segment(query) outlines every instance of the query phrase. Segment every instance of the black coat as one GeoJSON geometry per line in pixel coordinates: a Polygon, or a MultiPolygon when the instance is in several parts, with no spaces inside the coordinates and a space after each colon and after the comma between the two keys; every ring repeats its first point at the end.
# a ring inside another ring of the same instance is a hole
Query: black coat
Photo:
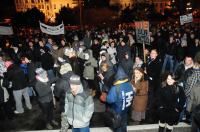
{"type": "Polygon", "coordinates": [[[159,92],[158,103],[158,108],[159,117],[162,122],[165,122],[171,125],[176,124],[178,122],[180,113],[182,112],[184,104],[185,104],[186,98],[183,89],[175,84],[176,85],[170,85],[172,86],[166,85],[165,87],[161,88],[159,92]]]}
{"type": "Polygon", "coordinates": [[[120,62],[121,61],[124,59],[125,55],[126,52],[130,58],[131,56],[131,50],[130,46],[127,45],[127,44],[123,46],[121,46],[121,44],[117,46],[117,58],[120,62]]]}
{"type": "Polygon", "coordinates": [[[60,106],[61,112],[64,112],[65,98],[65,97],[67,90],[71,89],[70,88],[69,80],[71,76],[72,74],[73,76],[73,72],[69,72],[63,75],[62,76],[61,78],[57,80],[55,85],[54,89],[53,93],[54,91],[54,96],[59,99],[60,103],[60,106]]]}
{"type": "Polygon", "coordinates": [[[12,86],[13,90],[20,90],[25,88],[26,86],[27,88],[27,80],[24,73],[20,68],[18,65],[12,64],[14,65],[9,66],[7,70],[7,73],[5,74],[5,78],[9,79],[7,80],[12,82],[12,86]]]}
{"type": "Polygon", "coordinates": [[[133,62],[131,58],[127,59],[129,60],[126,59],[122,60],[120,64],[122,67],[125,73],[128,75],[130,81],[132,79],[133,69],[133,62]]]}
{"type": "Polygon", "coordinates": [[[148,61],[146,69],[148,77],[150,88],[150,89],[154,89],[155,91],[159,86],[160,88],[160,80],[161,66],[161,62],[159,58],[158,57],[154,60],[150,60],[148,61]]]}
{"type": "Polygon", "coordinates": [[[47,52],[43,54],[42,53],[41,60],[42,68],[46,70],[47,71],[53,69],[54,64],[54,60],[51,54],[47,52]]]}
{"type": "Polygon", "coordinates": [[[102,87],[103,91],[104,91],[108,92],[111,88],[113,85],[115,74],[114,70],[111,68],[109,68],[107,72],[103,73],[104,78],[103,81],[104,85],[103,83],[103,89],[102,87]]]}

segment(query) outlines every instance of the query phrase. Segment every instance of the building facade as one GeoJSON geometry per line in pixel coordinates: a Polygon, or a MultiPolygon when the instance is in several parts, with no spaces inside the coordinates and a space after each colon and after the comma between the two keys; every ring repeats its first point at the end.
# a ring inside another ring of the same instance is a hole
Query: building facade
{"type": "Polygon", "coordinates": [[[117,5],[121,7],[123,9],[129,6],[129,7],[133,7],[132,6],[134,2],[134,0],[110,0],[110,5],[117,5]]]}
{"type": "Polygon", "coordinates": [[[57,14],[61,8],[65,6],[66,7],[73,8],[78,5],[75,2],[74,4],[74,0],[15,0],[15,5],[17,13],[18,12],[24,12],[28,10],[29,9],[36,7],[45,14],[46,21],[47,20],[54,21],[56,16],[56,12],[57,14]]]}
{"type": "Polygon", "coordinates": [[[147,3],[152,4],[152,2],[155,6],[156,11],[163,14],[165,9],[168,8],[170,8],[171,0],[110,0],[110,5],[120,5],[122,8],[123,9],[129,6],[129,7],[133,7],[131,6],[134,5],[137,3],[147,3]]]}

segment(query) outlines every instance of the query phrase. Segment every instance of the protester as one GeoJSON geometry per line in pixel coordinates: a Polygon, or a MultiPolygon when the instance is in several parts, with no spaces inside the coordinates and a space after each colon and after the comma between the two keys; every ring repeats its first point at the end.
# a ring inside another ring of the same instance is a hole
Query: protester
{"type": "Polygon", "coordinates": [[[115,110],[113,111],[117,113],[115,114],[119,114],[121,118],[120,123],[120,124],[117,128],[113,128],[114,130],[114,132],[127,132],[127,123],[128,119],[127,114],[131,105],[133,99],[134,93],[133,89],[128,77],[125,73],[121,67],[118,67],[118,68],[117,72],[115,76],[114,87],[113,85],[108,93],[106,100],[106,102],[110,104],[111,105],[110,108],[111,110],[115,110]]]}
{"type": "Polygon", "coordinates": [[[36,91],[38,95],[38,100],[44,116],[46,125],[46,128],[50,130],[54,128],[53,127],[52,125],[58,126],[58,123],[54,120],[53,107],[54,107],[53,104],[53,96],[50,81],[49,83],[49,79],[47,73],[44,69],[40,68],[37,68],[36,71],[36,77],[37,81],[35,87],[36,91]]]}
{"type": "Polygon", "coordinates": [[[167,81],[163,85],[161,89],[160,88],[158,103],[159,126],[159,132],[164,132],[166,128],[166,132],[172,132],[173,130],[173,126],[178,123],[179,117],[185,103],[185,95],[183,90],[182,87],[181,87],[177,85],[173,75],[171,74],[166,74],[166,78],[163,80],[167,81]]]}
{"type": "Polygon", "coordinates": [[[16,110],[13,112],[16,114],[20,114],[24,113],[24,110],[22,102],[22,96],[23,96],[25,100],[26,106],[28,109],[32,109],[32,104],[31,106],[30,99],[28,93],[27,87],[28,85],[27,80],[24,73],[23,72],[18,65],[12,63],[14,62],[11,61],[7,61],[6,60],[5,65],[7,69],[7,73],[5,74],[5,78],[12,83],[12,86],[11,86],[13,90],[14,100],[15,98],[16,110]]]}
{"type": "Polygon", "coordinates": [[[134,88],[135,94],[132,106],[132,120],[135,121],[134,124],[140,124],[141,121],[145,119],[145,114],[147,105],[148,97],[148,83],[145,79],[144,81],[144,74],[145,74],[142,68],[135,68],[133,71],[133,77],[131,81],[132,84],[135,89],[134,88]]]}
{"type": "Polygon", "coordinates": [[[72,75],[70,78],[69,82],[70,84],[70,88],[68,92],[66,93],[65,104],[65,114],[67,121],[72,127],[72,131],[75,132],[87,132],[91,131],[89,129],[90,120],[93,114],[94,110],[94,103],[92,97],[93,96],[90,96],[88,91],[88,87],[83,86],[79,76],[77,75],[72,75]]]}

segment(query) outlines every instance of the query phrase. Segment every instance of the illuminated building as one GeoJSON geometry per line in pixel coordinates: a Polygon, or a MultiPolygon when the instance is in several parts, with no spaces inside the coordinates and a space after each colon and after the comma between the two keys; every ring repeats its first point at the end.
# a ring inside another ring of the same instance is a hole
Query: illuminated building
{"type": "Polygon", "coordinates": [[[36,7],[45,14],[46,21],[47,20],[54,21],[55,19],[55,14],[58,13],[61,8],[65,6],[66,7],[73,8],[78,5],[76,4],[75,4],[73,0],[15,0],[15,5],[17,13],[18,12],[24,12],[28,10],[29,9],[36,7]]]}
{"type": "Polygon", "coordinates": [[[110,5],[119,5],[119,6],[123,8],[121,9],[123,9],[129,6],[130,8],[133,4],[133,0],[110,0],[110,5]]]}

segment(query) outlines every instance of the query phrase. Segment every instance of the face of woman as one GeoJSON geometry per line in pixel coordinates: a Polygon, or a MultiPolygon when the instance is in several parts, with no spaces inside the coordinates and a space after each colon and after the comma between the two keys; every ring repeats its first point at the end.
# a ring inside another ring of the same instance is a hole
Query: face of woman
{"type": "Polygon", "coordinates": [[[175,82],[175,81],[170,74],[169,76],[168,74],[167,81],[168,86],[169,85],[173,85],[175,82]]]}
{"type": "Polygon", "coordinates": [[[137,80],[141,79],[143,75],[139,70],[135,70],[134,72],[135,76],[136,81],[137,80]]]}

